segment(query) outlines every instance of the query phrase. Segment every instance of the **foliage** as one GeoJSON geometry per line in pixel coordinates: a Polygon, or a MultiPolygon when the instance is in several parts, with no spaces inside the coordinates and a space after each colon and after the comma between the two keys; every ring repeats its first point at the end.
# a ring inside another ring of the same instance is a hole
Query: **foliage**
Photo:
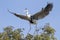
{"type": "MultiPolygon", "coordinates": [[[[9,26],[5,27],[3,32],[0,33],[0,40],[56,40],[55,35],[54,37],[55,32],[55,28],[54,30],[50,25],[46,24],[46,25],[43,26],[45,27],[41,28],[42,32],[38,34],[35,35],[27,34],[27,36],[23,38],[22,36],[23,32],[22,34],[23,30],[23,29],[20,28],[18,29],[13,30],[13,26],[9,26]]],[[[39,31],[40,31],[40,30],[39,29],[39,31]]]]}

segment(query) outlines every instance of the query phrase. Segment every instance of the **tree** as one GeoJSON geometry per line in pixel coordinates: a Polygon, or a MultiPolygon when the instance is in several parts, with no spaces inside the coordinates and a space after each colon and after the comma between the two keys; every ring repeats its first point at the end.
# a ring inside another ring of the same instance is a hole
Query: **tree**
{"type": "MultiPolygon", "coordinates": [[[[42,32],[38,34],[34,35],[31,35],[31,33],[29,34],[27,34],[27,36],[23,38],[22,35],[24,33],[22,33],[24,29],[19,28],[14,30],[13,31],[13,26],[8,26],[4,28],[4,31],[0,33],[0,40],[57,40],[54,35],[55,35],[55,29],[52,28],[49,23],[45,25],[43,26],[45,27],[41,28],[42,29],[38,31],[38,32],[42,30],[42,32]]],[[[37,32],[37,31],[36,30],[36,32],[37,32]]]]}
{"type": "Polygon", "coordinates": [[[20,33],[22,32],[21,29],[17,29],[13,30],[13,26],[6,26],[8,27],[4,28],[4,32],[2,33],[0,33],[0,39],[3,40],[20,40],[21,36],[20,33]]]}
{"type": "Polygon", "coordinates": [[[39,36],[39,34],[34,37],[34,40],[38,40],[36,39],[41,40],[56,40],[55,35],[54,37],[55,29],[52,28],[49,23],[45,25],[44,24],[44,28],[42,28],[42,32],[39,36]]]}

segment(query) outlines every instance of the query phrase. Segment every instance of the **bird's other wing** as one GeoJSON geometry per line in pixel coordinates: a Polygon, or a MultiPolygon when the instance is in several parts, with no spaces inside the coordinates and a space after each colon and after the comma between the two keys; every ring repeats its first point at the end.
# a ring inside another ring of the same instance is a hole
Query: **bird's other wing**
{"type": "Polygon", "coordinates": [[[8,10],[8,12],[16,16],[17,17],[18,17],[25,20],[31,20],[26,16],[22,15],[12,12],[8,10]]]}
{"type": "Polygon", "coordinates": [[[51,10],[52,10],[53,6],[53,4],[52,3],[48,3],[50,4],[46,4],[48,5],[40,11],[33,15],[31,17],[36,20],[41,19],[48,15],[51,10]]]}

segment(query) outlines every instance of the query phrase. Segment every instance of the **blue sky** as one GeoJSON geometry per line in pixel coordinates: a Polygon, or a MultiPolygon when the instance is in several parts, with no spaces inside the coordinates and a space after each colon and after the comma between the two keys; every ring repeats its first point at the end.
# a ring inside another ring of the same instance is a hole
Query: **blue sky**
{"type": "MultiPolygon", "coordinates": [[[[0,0],[0,32],[2,32],[4,27],[12,25],[10,26],[14,26],[15,30],[17,28],[25,28],[24,34],[26,34],[27,31],[28,33],[29,26],[29,22],[18,18],[15,16],[11,14],[7,11],[8,9],[13,12],[16,12],[18,14],[26,15],[26,13],[24,11],[25,8],[28,8],[29,12],[29,14],[33,14],[39,11],[47,5],[47,1],[49,3],[53,3],[53,9],[48,16],[47,16],[43,19],[42,20],[38,20],[38,26],[40,26],[40,27],[44,25],[46,24],[44,23],[50,23],[50,24],[56,31],[55,35],[57,38],[59,40],[60,36],[60,29],[59,31],[60,27],[60,18],[59,20],[60,12],[59,14],[60,9],[60,5],[58,4],[60,4],[60,0],[0,0]]],[[[34,29],[34,25],[32,25],[32,28],[31,33],[33,33],[32,29],[33,31],[34,29]]]]}

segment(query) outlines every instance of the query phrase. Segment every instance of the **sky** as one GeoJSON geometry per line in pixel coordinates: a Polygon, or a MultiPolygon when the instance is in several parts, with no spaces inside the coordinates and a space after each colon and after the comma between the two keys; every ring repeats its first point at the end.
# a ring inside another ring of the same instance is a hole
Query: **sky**
{"type": "MultiPolygon", "coordinates": [[[[13,15],[8,12],[7,10],[9,10],[13,12],[17,12],[15,13],[25,15],[27,14],[24,12],[25,7],[26,8],[29,10],[29,14],[33,15],[34,14],[39,11],[47,5],[47,3],[53,3],[53,8],[49,15],[44,18],[45,19],[38,20],[38,27],[41,27],[47,23],[51,23],[50,24],[56,31],[55,35],[57,38],[57,40],[59,40],[60,38],[60,18],[59,20],[60,12],[59,14],[60,9],[60,5],[58,4],[60,4],[60,0],[0,0],[0,32],[2,32],[4,30],[2,29],[8,26],[14,26],[14,29],[21,28],[25,28],[24,34],[26,34],[28,32],[29,28],[29,22],[25,20],[20,19],[13,15]]],[[[30,33],[33,33],[34,27],[36,26],[32,25],[31,26],[32,28],[30,33]]]]}

